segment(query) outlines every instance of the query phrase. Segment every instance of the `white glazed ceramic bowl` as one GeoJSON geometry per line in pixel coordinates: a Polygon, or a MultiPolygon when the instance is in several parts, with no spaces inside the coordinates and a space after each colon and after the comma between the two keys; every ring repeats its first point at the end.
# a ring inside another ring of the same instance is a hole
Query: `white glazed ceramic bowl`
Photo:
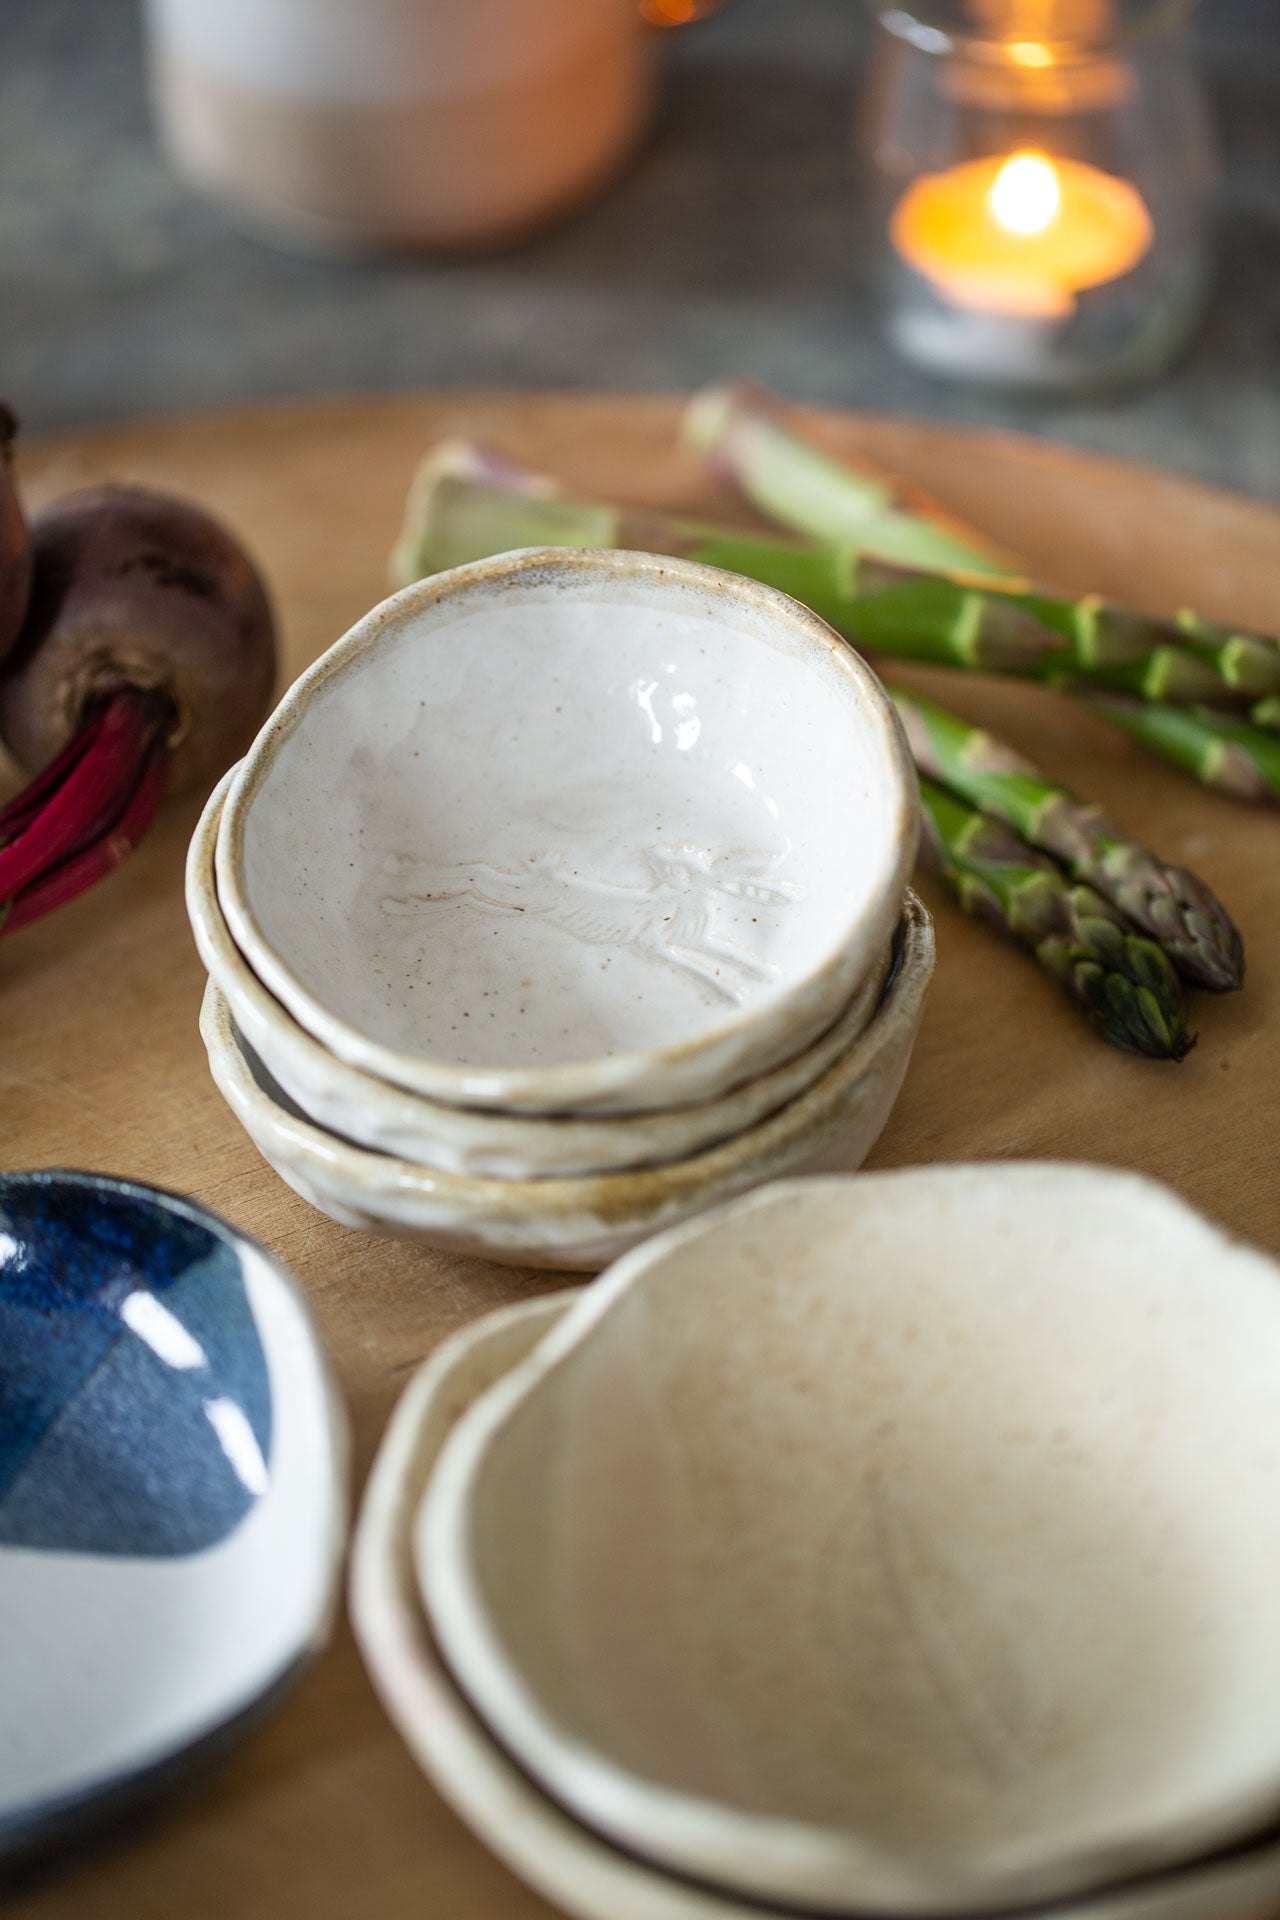
{"type": "Polygon", "coordinates": [[[827,1070],[861,1034],[879,1002],[892,951],[887,946],[833,1027],[797,1057],[707,1103],[634,1115],[523,1115],[455,1107],[386,1083],[347,1065],[314,1040],[260,984],[229,934],[218,902],[212,858],[223,800],[233,774],[227,775],[208,803],[188,854],[186,890],[189,916],[201,958],[226,999],[238,1030],[288,1098],[318,1125],[358,1144],[458,1175],[526,1179],[635,1168],[676,1160],[740,1133],[782,1107],[827,1070]]]}
{"type": "Polygon", "coordinates": [[[230,930],[253,970],[302,1025],[349,1065],[437,1100],[527,1112],[636,1111],[704,1100],[799,1053],[836,1020],[890,937],[912,866],[919,823],[914,774],[893,706],[867,665],[818,618],[785,595],[713,568],[640,554],[558,549],[502,555],[413,584],[373,611],[294,684],[242,763],[225,801],[216,851],[217,893],[230,930]]]}
{"type": "Polygon", "coordinates": [[[1081,1167],[995,1164],[775,1186],[641,1249],[586,1295],[531,1359],[472,1408],[442,1454],[421,1513],[416,1550],[427,1614],[451,1668],[498,1738],[543,1789],[611,1841],[666,1868],[762,1901],[833,1913],[962,1914],[1069,1898],[1185,1862],[1274,1827],[1280,1807],[1280,1401],[1280,1267],[1218,1233],[1165,1190],[1126,1174],[1081,1167]]]}
{"type": "MultiPolygon", "coordinates": [[[[404,1392],[385,1433],[365,1494],[353,1543],[350,1595],[351,1619],[370,1675],[386,1710],[415,1758],[450,1807],[511,1870],[575,1920],[756,1920],[771,1913],[788,1920],[800,1917],[682,1881],[611,1846],[546,1798],[498,1744],[462,1696],[439,1655],[419,1600],[412,1554],[413,1523],[446,1439],[469,1405],[528,1356],[577,1298],[558,1294],[491,1313],[457,1333],[427,1360],[404,1392]]],[[[1273,1831],[1245,1850],[1087,1899],[1037,1911],[1036,1920],[1271,1920],[1280,1905],[1280,1837],[1273,1831]]]]}
{"type": "Polygon", "coordinates": [[[580,1177],[517,1181],[458,1177],[358,1148],[317,1127],[290,1106],[261,1065],[247,1059],[224,998],[212,980],[207,989],[200,1024],[215,1082],[264,1156],[297,1192],[340,1222],[520,1264],[593,1270],[654,1232],[784,1172],[856,1168],[880,1134],[905,1076],[933,966],[934,946],[931,920],[914,895],[906,895],[898,963],[876,1015],[858,1040],[809,1088],[757,1126],[688,1158],[655,1168],[580,1177]]]}

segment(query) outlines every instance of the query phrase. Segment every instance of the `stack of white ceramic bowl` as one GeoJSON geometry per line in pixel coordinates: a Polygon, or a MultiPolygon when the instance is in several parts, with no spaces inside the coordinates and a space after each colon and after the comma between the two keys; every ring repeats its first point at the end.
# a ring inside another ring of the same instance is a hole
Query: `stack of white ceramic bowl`
{"type": "Polygon", "coordinates": [[[214,794],[190,851],[188,905],[210,981],[202,1021],[215,1080],[264,1155],[296,1189],[338,1219],[512,1260],[591,1268],[659,1229],[786,1170],[858,1166],[881,1130],[905,1073],[932,965],[932,928],[907,886],[918,832],[914,775],[893,707],[869,668],[819,620],[789,597],[715,569],[645,554],[554,550],[509,554],[420,582],[374,610],[294,685],[246,758],[214,794]]]}
{"type": "Polygon", "coordinates": [[[1262,1920],[1280,1910],[1280,1397],[1280,1269],[1220,1234],[1166,1191],[1129,1175],[1082,1167],[999,1163],[781,1183],[668,1233],[626,1256],[587,1293],[540,1300],[481,1320],[430,1359],[397,1408],[368,1487],[352,1560],[352,1618],[383,1703],[442,1794],[500,1856],[552,1901],[587,1920],[799,1920],[799,1916],[1039,1915],[1040,1920],[1262,1920]]]}

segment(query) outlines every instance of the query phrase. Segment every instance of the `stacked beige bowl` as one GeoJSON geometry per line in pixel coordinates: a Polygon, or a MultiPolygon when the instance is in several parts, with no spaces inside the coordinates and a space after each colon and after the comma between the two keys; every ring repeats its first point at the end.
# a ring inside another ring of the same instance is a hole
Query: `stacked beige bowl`
{"type": "Polygon", "coordinates": [[[370,1480],[354,1544],[351,1598],[356,1633],[386,1709],[440,1792],[501,1859],[579,1920],[961,1920],[1273,1920],[1280,1907],[1280,1268],[1218,1232],[1167,1191],[1128,1174],[1076,1166],[1000,1163],[779,1182],[647,1242],[585,1290],[524,1303],[469,1325],[427,1361],[397,1407],[370,1480]]]}
{"type": "Polygon", "coordinates": [[[785,1171],[857,1167],[881,1130],[904,1077],[934,958],[929,918],[907,888],[918,830],[914,777],[893,708],[873,674],[820,620],[782,594],[710,568],[632,553],[552,550],[503,555],[416,584],[374,610],[294,685],[245,758],[213,795],[190,850],[188,908],[209,981],[201,1023],[216,1083],[263,1154],[295,1189],[337,1220],[514,1261],[593,1268],[649,1234],[785,1171]]]}

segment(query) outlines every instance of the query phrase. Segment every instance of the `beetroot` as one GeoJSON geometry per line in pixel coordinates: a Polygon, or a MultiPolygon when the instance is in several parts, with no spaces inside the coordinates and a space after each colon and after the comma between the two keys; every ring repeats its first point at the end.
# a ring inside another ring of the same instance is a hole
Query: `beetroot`
{"type": "Polygon", "coordinates": [[[17,422],[9,408],[0,402],[0,661],[8,654],[18,636],[28,604],[32,568],[29,533],[12,478],[12,448],[17,422]]]}
{"type": "Polygon", "coordinates": [[[33,579],[27,614],[17,645],[0,672],[0,736],[24,765],[45,769],[0,814],[0,911],[9,930],[38,917],[103,877],[146,832],[165,790],[210,783],[246,749],[268,709],[275,672],[274,624],[260,577],[235,538],[192,504],[138,488],[106,486],[71,495],[37,516],[31,528],[33,579]]]}
{"type": "Polygon", "coordinates": [[[96,700],[124,684],[153,693],[170,707],[171,791],[216,779],[248,746],[266,712],[275,675],[274,627],[264,588],[247,554],[224,528],[190,503],[139,488],[104,486],[72,494],[39,514],[32,523],[34,580],[25,628],[0,680],[0,735],[24,766],[41,767],[72,738],[96,700]]]}

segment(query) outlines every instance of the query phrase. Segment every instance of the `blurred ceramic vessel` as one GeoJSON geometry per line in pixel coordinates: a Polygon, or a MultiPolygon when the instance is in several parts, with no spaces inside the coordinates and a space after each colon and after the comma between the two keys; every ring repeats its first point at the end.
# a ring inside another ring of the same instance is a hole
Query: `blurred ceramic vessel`
{"type": "Polygon", "coordinates": [[[333,1614],[345,1538],[346,1424],[301,1292],[279,1263],[202,1206],[149,1187],[100,1175],[55,1171],[0,1175],[0,1864],[63,1848],[72,1836],[136,1805],[224,1746],[262,1714],[325,1641],[333,1614]]]}
{"type": "Polygon", "coordinates": [[[303,241],[351,246],[468,248],[507,240],[567,209],[602,184],[632,148],[646,123],[650,98],[648,38],[633,0],[359,0],[148,0],[153,91],[162,137],[176,163],[192,180],[303,241]]]}
{"type": "Polygon", "coordinates": [[[221,810],[234,768],[213,793],[191,844],[187,869],[187,905],[196,943],[207,970],[225,996],[239,1031],[289,1098],[317,1124],[354,1142],[452,1173],[507,1179],[525,1179],[636,1168],[678,1159],[744,1131],[788,1103],[828,1069],[860,1035],[879,1003],[891,960],[892,946],[885,948],[833,1026],[799,1056],[705,1103],[636,1115],[523,1115],[455,1107],[386,1083],[347,1065],[313,1039],[263,987],[233,942],[218,904],[213,858],[221,810]]]}

